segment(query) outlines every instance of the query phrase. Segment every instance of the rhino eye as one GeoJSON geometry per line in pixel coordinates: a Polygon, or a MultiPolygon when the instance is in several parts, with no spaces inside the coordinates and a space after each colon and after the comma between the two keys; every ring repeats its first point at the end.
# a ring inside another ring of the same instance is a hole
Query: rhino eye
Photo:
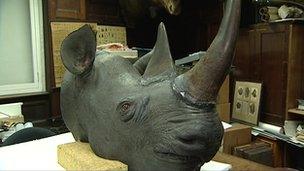
{"type": "Polygon", "coordinates": [[[125,101],[121,103],[118,107],[118,108],[120,115],[122,121],[126,122],[132,119],[134,115],[134,103],[129,101],[125,101]]]}
{"type": "Polygon", "coordinates": [[[130,107],[131,107],[131,103],[130,102],[126,102],[122,104],[121,108],[122,112],[126,112],[129,111],[130,107]]]}

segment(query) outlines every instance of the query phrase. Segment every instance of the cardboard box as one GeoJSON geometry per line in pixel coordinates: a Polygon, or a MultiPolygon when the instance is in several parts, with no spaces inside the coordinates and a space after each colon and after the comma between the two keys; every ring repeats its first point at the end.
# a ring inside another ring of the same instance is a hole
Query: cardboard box
{"type": "Polygon", "coordinates": [[[216,106],[218,114],[221,120],[229,123],[230,121],[230,105],[232,104],[228,103],[223,103],[225,104],[217,104],[216,106]]]}
{"type": "Polygon", "coordinates": [[[232,127],[225,130],[223,140],[223,152],[228,154],[232,154],[234,147],[235,147],[252,143],[251,142],[251,127],[246,125],[240,124],[234,124],[232,127]]]}

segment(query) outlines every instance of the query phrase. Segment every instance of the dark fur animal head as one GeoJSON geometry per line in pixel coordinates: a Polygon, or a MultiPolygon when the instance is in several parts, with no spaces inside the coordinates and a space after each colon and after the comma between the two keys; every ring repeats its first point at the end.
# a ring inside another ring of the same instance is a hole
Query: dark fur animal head
{"type": "Polygon", "coordinates": [[[156,45],[152,51],[140,59],[133,65],[126,59],[103,52],[96,52],[96,44],[95,35],[87,24],[67,37],[62,44],[61,53],[63,62],[67,69],[61,89],[61,107],[65,123],[77,140],[89,142],[94,152],[99,156],[109,159],[119,160],[127,164],[130,170],[193,170],[213,158],[219,148],[223,133],[223,129],[215,109],[215,98],[230,66],[237,34],[240,12],[240,0],[227,0],[225,15],[218,34],[208,51],[205,58],[199,61],[195,67],[185,74],[177,76],[171,56],[164,24],[160,23],[156,45]]]}

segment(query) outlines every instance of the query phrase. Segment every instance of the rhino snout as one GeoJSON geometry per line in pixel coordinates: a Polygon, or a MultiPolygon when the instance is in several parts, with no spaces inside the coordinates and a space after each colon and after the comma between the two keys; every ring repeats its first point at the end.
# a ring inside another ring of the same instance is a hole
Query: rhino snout
{"type": "Polygon", "coordinates": [[[207,124],[201,120],[193,120],[183,119],[179,118],[175,123],[176,123],[174,131],[170,132],[170,135],[166,135],[167,137],[171,137],[170,140],[167,139],[159,144],[154,148],[154,151],[158,157],[164,160],[168,159],[169,161],[180,162],[205,162],[210,160],[216,152],[220,144],[223,133],[222,132],[222,128],[220,122],[214,121],[207,124]],[[210,129],[213,127],[215,129],[210,129]]]}

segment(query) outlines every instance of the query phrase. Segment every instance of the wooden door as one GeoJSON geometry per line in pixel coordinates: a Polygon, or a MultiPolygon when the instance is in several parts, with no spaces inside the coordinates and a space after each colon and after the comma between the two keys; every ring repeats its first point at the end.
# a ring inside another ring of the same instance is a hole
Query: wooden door
{"type": "Polygon", "coordinates": [[[51,21],[66,20],[84,20],[86,19],[85,0],[48,0],[49,17],[51,21]]]}
{"type": "Polygon", "coordinates": [[[254,44],[253,39],[253,35],[254,31],[253,30],[245,29],[241,29],[239,35],[238,40],[236,46],[236,50],[234,59],[233,64],[234,68],[232,73],[235,81],[250,81],[252,77],[252,64],[251,66],[252,60],[252,51],[254,44]]]}
{"type": "Polygon", "coordinates": [[[253,61],[257,61],[251,65],[254,65],[259,74],[257,78],[255,78],[257,82],[262,82],[263,84],[261,107],[261,114],[260,121],[269,123],[277,125],[283,125],[285,119],[286,99],[287,82],[288,54],[288,48],[289,34],[288,25],[279,24],[277,25],[265,25],[257,26],[255,33],[255,53],[253,56],[253,61]]]}

